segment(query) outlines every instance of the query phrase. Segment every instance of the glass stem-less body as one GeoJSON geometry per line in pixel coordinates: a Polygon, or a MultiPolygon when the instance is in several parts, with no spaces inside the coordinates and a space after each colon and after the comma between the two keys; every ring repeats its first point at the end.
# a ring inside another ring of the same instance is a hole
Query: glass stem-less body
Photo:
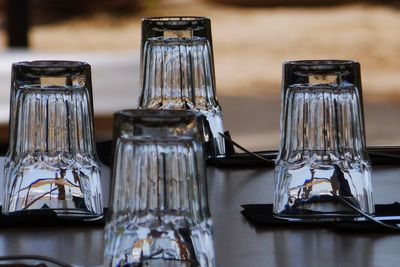
{"type": "Polygon", "coordinates": [[[14,81],[12,91],[10,122],[10,145],[5,166],[5,188],[3,212],[10,213],[34,210],[50,209],[60,216],[83,216],[96,217],[102,215],[102,198],[100,182],[100,171],[96,153],[93,135],[93,125],[91,92],[81,82],[83,73],[79,73],[78,81],[68,76],[71,72],[64,72],[65,65],[72,64],[79,69],[87,67],[84,63],[64,62],[25,62],[16,64],[13,70],[14,81]],[[62,71],[68,77],[57,75],[56,81],[51,79],[49,73],[41,73],[50,70],[62,71]],[[27,81],[21,78],[26,76],[31,79],[36,75],[38,79],[27,81]]]}
{"type": "MultiPolygon", "coordinates": [[[[143,110],[138,112],[141,116],[136,123],[133,117],[133,130],[120,130],[120,136],[116,141],[113,194],[111,199],[110,212],[106,228],[106,243],[105,262],[106,266],[124,266],[128,264],[142,264],[148,266],[214,266],[214,255],[212,235],[212,224],[208,208],[205,174],[205,166],[200,139],[194,139],[191,132],[197,132],[191,113],[181,112],[159,112],[153,111],[153,115],[146,115],[143,110]],[[169,117],[160,124],[160,114],[178,114],[178,117],[169,117]],[[182,114],[191,115],[192,119],[182,123],[182,114]]],[[[126,124],[130,122],[120,123],[121,127],[129,128],[126,124]]]]}
{"type": "Polygon", "coordinates": [[[205,141],[209,143],[207,152],[212,155],[225,155],[225,144],[223,138],[219,133],[224,133],[221,109],[216,98],[210,23],[209,19],[200,17],[172,17],[170,18],[149,18],[143,20],[142,31],[142,93],[139,100],[139,108],[164,109],[178,109],[200,111],[204,116],[206,126],[204,130],[205,141]]]}
{"type": "Polygon", "coordinates": [[[352,63],[344,62],[345,70],[340,69],[341,62],[332,61],[324,62],[296,62],[287,64],[285,75],[292,77],[290,81],[286,81],[283,90],[282,139],[281,150],[276,162],[274,212],[277,216],[290,218],[309,219],[328,217],[358,216],[359,214],[347,206],[340,198],[344,198],[365,212],[370,214],[374,212],[372,197],[371,168],[365,147],[364,127],[360,87],[356,80],[348,79],[353,68],[352,63]]]}

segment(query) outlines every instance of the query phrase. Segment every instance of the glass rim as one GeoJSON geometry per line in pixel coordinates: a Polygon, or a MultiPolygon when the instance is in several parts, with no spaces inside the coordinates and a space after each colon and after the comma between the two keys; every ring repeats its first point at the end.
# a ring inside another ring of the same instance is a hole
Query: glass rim
{"type": "Polygon", "coordinates": [[[61,71],[72,72],[77,71],[90,70],[90,65],[86,62],[81,61],[59,60],[35,60],[31,61],[26,61],[16,62],[11,65],[13,70],[17,69],[23,71],[41,71],[50,73],[53,72],[58,73],[61,71]]]}

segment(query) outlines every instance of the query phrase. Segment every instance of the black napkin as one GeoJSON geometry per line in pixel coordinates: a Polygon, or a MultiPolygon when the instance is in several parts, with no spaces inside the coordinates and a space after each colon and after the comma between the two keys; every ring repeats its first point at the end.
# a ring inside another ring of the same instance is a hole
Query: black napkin
{"type": "MultiPolygon", "coordinates": [[[[97,226],[102,227],[105,225],[104,217],[92,217],[94,218],[82,217],[76,216],[71,218],[65,217],[61,217],[57,216],[56,212],[50,209],[44,209],[40,210],[34,210],[19,212],[16,214],[10,213],[9,215],[5,215],[0,213],[0,228],[17,227],[57,227],[80,226],[84,226],[93,227],[97,226]]],[[[104,209],[104,213],[105,215],[108,209],[104,209]]]]}
{"type": "MultiPolygon", "coordinates": [[[[207,164],[220,168],[254,168],[259,167],[266,168],[270,168],[276,166],[273,162],[276,158],[278,154],[278,151],[271,150],[269,151],[258,151],[254,153],[266,159],[267,161],[261,159],[249,154],[245,153],[236,153],[232,152],[226,155],[214,157],[207,160],[207,164]]],[[[400,147],[396,146],[388,146],[384,147],[378,146],[373,146],[371,147],[367,147],[367,151],[372,163],[375,166],[382,165],[400,165],[400,147]]]]}
{"type": "MultiPolygon", "coordinates": [[[[265,228],[276,228],[280,227],[287,228],[325,228],[340,232],[347,232],[352,233],[357,232],[386,233],[384,232],[395,233],[400,233],[400,230],[396,230],[388,228],[374,222],[368,220],[364,221],[290,221],[283,219],[277,218],[273,216],[273,204],[248,204],[246,205],[242,205],[243,210],[241,212],[244,217],[253,225],[258,228],[262,227],[265,228]]],[[[392,204],[381,204],[375,205],[375,217],[379,217],[400,216],[400,203],[396,202],[392,204]]],[[[400,219],[396,219],[392,220],[385,220],[385,223],[393,225],[400,223],[400,219]]]]}

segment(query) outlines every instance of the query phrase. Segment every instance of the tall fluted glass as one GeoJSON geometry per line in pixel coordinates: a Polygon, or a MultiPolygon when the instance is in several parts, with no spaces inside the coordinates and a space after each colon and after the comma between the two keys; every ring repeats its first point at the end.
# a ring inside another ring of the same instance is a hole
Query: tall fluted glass
{"type": "Polygon", "coordinates": [[[356,216],[360,215],[346,205],[343,200],[349,202],[363,211],[370,214],[374,213],[374,207],[372,199],[371,166],[366,150],[362,104],[360,67],[359,63],[351,61],[330,60],[308,61],[291,61],[283,64],[282,104],[281,123],[281,143],[280,152],[276,163],[275,182],[274,212],[277,216],[290,218],[311,219],[326,217],[356,216]]]}
{"type": "Polygon", "coordinates": [[[92,94],[90,65],[82,62],[66,61],[34,61],[14,63],[12,69],[9,148],[5,166],[5,185],[3,212],[8,213],[47,209],[53,210],[58,216],[75,217],[96,217],[101,216],[103,212],[100,182],[100,169],[95,147],[93,128],[92,94]]]}
{"type": "Polygon", "coordinates": [[[113,187],[106,227],[106,235],[105,266],[182,266],[215,266],[212,233],[212,224],[209,212],[207,197],[205,160],[199,125],[201,118],[200,114],[179,110],[138,110],[134,111],[122,111],[115,114],[114,119],[114,131],[115,153],[113,177],[113,187]]]}
{"type": "Polygon", "coordinates": [[[226,150],[223,138],[219,133],[224,133],[221,109],[216,97],[213,55],[211,33],[211,23],[209,19],[204,17],[157,17],[142,19],[142,44],[141,63],[142,67],[141,84],[142,91],[139,100],[139,108],[162,109],[180,109],[198,111],[204,115],[206,127],[204,129],[205,140],[208,144],[207,151],[210,155],[224,155],[226,150]]]}

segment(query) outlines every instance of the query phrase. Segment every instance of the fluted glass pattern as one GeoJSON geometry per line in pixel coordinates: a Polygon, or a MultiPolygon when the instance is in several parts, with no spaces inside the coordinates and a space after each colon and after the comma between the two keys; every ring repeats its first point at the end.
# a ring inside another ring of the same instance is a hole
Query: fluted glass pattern
{"type": "Polygon", "coordinates": [[[225,154],[224,139],[218,134],[224,132],[221,109],[216,98],[210,23],[209,19],[200,17],[172,17],[170,18],[149,18],[143,20],[142,29],[142,91],[139,101],[139,107],[155,109],[183,109],[199,111],[203,114],[207,125],[204,129],[205,141],[210,143],[208,153],[215,155],[225,154]]]}
{"type": "Polygon", "coordinates": [[[13,67],[13,73],[10,120],[10,144],[5,169],[5,191],[3,213],[44,209],[52,209],[60,216],[70,216],[99,217],[102,213],[102,200],[100,182],[100,171],[94,143],[92,104],[90,80],[90,66],[85,63],[75,62],[41,61],[15,63],[13,67]]]}
{"type": "Polygon", "coordinates": [[[201,143],[198,137],[197,122],[199,118],[190,112],[172,111],[126,111],[119,113],[115,116],[116,125],[120,126],[117,130],[114,172],[113,176],[114,184],[110,207],[110,212],[106,228],[106,247],[105,258],[106,266],[124,266],[130,264],[141,263],[147,266],[214,266],[214,256],[212,236],[212,225],[209,213],[207,201],[205,166],[201,143]]]}
{"type": "Polygon", "coordinates": [[[374,213],[374,207],[372,201],[371,168],[365,148],[364,126],[361,95],[361,87],[358,63],[347,61],[295,61],[284,63],[283,107],[281,124],[282,136],[281,147],[276,166],[275,177],[275,188],[274,211],[276,215],[284,217],[309,217],[313,218],[337,216],[357,216],[357,213],[349,208],[340,201],[340,197],[344,198],[367,213],[374,213]]]}

